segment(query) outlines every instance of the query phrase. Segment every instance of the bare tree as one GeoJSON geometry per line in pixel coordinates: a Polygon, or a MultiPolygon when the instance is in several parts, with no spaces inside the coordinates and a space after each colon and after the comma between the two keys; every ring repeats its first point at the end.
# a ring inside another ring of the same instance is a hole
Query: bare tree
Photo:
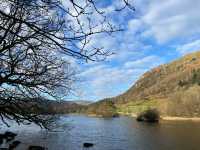
{"type": "MultiPolygon", "coordinates": [[[[88,46],[94,35],[102,33],[110,34],[117,31],[121,31],[121,28],[112,24],[107,18],[106,11],[98,7],[98,3],[92,0],[84,0],[80,1],[70,0],[0,0],[0,116],[5,125],[7,119],[14,120],[18,123],[28,123],[33,122],[41,126],[45,126],[47,120],[35,113],[30,113],[30,109],[35,108],[35,102],[42,100],[45,97],[53,97],[58,99],[69,94],[76,79],[74,70],[67,59],[76,59],[82,61],[94,61],[103,60],[108,56],[112,54],[110,51],[105,50],[102,46],[98,47],[88,46]]],[[[126,7],[133,9],[128,1],[124,0],[124,6],[115,10],[120,11],[126,7]]]]}

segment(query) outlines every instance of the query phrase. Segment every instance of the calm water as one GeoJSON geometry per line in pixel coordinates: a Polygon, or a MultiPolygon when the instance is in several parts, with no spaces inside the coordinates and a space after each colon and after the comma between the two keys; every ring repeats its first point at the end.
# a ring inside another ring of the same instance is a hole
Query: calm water
{"type": "Polygon", "coordinates": [[[140,123],[136,122],[133,118],[124,117],[109,119],[95,118],[83,116],[70,115],[72,116],[63,116],[58,120],[58,124],[54,131],[55,132],[47,132],[35,126],[28,126],[30,127],[22,126],[15,126],[9,129],[4,128],[6,127],[1,126],[0,133],[6,130],[10,130],[18,133],[19,134],[17,138],[23,142],[18,148],[18,150],[26,150],[27,145],[39,145],[47,147],[51,150],[83,150],[82,145],[85,142],[91,142],[96,145],[88,150],[200,150],[200,122],[188,122],[178,121],[162,122],[159,124],[154,124],[140,123]]]}

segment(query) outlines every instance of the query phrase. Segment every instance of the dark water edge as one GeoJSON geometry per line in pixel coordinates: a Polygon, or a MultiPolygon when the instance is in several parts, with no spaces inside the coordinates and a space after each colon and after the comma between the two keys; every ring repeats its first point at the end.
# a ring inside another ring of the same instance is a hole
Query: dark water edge
{"type": "Polygon", "coordinates": [[[123,117],[107,119],[101,118],[90,117],[78,115],[65,115],[60,117],[53,131],[49,132],[42,130],[38,127],[34,125],[28,126],[19,126],[15,124],[10,128],[8,128],[3,125],[0,126],[0,131],[1,133],[8,130],[18,133],[17,141],[18,140],[22,141],[22,144],[16,150],[26,150],[29,145],[38,145],[46,147],[50,150],[83,150],[83,146],[82,146],[84,142],[90,142],[96,145],[88,150],[200,150],[200,122],[182,121],[163,121],[158,124],[151,124],[140,122],[135,121],[135,119],[130,117],[123,117]]]}

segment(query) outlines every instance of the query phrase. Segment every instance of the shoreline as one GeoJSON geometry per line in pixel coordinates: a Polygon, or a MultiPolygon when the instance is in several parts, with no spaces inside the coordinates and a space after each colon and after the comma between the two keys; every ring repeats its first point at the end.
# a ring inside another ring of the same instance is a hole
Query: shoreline
{"type": "MultiPolygon", "coordinates": [[[[200,117],[183,117],[169,116],[160,116],[160,120],[167,121],[199,121],[200,123],[200,117]]],[[[124,114],[120,113],[119,116],[127,116],[135,118],[137,117],[137,114],[131,113],[133,114],[124,114]]],[[[85,116],[91,117],[104,118],[103,116],[94,114],[81,114],[83,115],[87,115],[85,116]]],[[[73,113],[73,115],[80,115],[79,113],[77,114],[78,113],[73,113]]]]}
{"type": "Polygon", "coordinates": [[[200,121],[200,117],[175,117],[169,116],[163,117],[161,116],[162,121],[163,120],[170,121],[200,121]]]}
{"type": "MultiPolygon", "coordinates": [[[[200,121],[200,117],[183,117],[169,116],[160,116],[160,119],[166,121],[200,121]]],[[[137,114],[128,114],[130,115],[126,114],[126,116],[130,116],[136,118],[137,116],[137,114]]],[[[124,115],[122,114],[121,114],[122,116],[124,115]]]]}

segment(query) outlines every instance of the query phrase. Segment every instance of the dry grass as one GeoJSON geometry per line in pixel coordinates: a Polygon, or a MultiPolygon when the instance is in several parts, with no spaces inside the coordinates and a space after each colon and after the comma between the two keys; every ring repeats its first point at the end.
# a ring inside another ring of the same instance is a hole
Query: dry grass
{"type": "Polygon", "coordinates": [[[194,86],[193,86],[184,91],[180,91],[173,94],[170,98],[167,105],[167,109],[166,114],[170,116],[177,116],[194,117],[200,117],[200,87],[196,85],[194,86]]]}

